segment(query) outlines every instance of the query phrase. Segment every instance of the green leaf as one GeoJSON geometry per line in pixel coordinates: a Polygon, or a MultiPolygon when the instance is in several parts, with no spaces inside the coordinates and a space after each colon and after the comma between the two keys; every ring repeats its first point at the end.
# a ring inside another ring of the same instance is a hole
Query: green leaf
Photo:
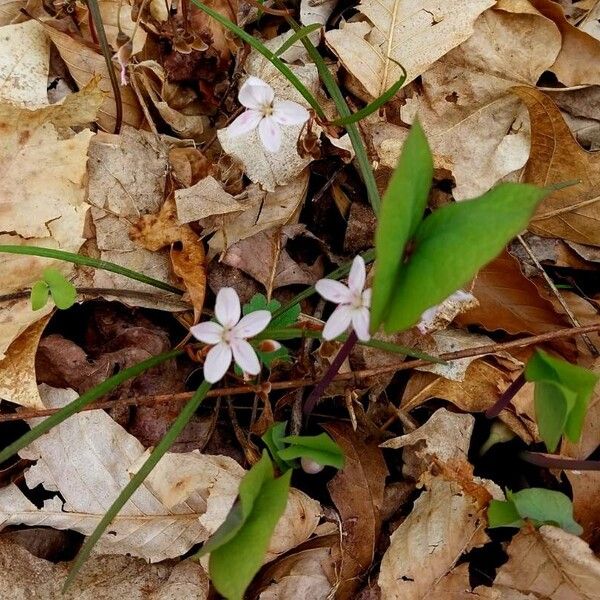
{"type": "Polygon", "coordinates": [[[288,447],[278,452],[279,457],[286,461],[292,460],[304,457],[309,458],[325,466],[331,466],[339,469],[343,468],[345,460],[344,453],[338,444],[326,433],[315,436],[301,436],[297,435],[284,437],[282,441],[290,445],[288,447]]]}
{"type": "MultiPolygon", "coordinates": [[[[560,435],[564,434],[574,443],[579,442],[589,403],[598,380],[599,376],[591,371],[550,355],[542,350],[537,350],[526,365],[525,374],[527,381],[535,382],[536,416],[541,429],[540,420],[546,421],[553,419],[546,412],[557,413],[561,405],[567,404],[567,414],[561,430],[560,435]],[[557,399],[558,393],[555,388],[547,384],[553,384],[563,391],[563,402],[557,399]],[[553,405],[553,402],[559,403],[559,407],[553,405]],[[548,399],[543,400],[546,394],[548,399]]],[[[551,448],[543,434],[543,438],[550,451],[557,446],[551,448]]]]}
{"type": "Polygon", "coordinates": [[[519,514],[513,502],[509,500],[505,501],[494,500],[490,502],[487,515],[489,528],[508,527],[513,527],[520,528],[524,523],[519,514]]]}
{"type": "Polygon", "coordinates": [[[281,312],[281,303],[274,299],[267,301],[266,295],[258,293],[254,295],[249,302],[243,306],[243,314],[245,315],[258,310],[267,310],[274,315],[272,320],[269,325],[269,328],[283,327],[287,327],[297,322],[301,312],[299,304],[295,304],[290,306],[281,312]]]}
{"type": "Polygon", "coordinates": [[[261,438],[267,447],[273,459],[282,473],[295,466],[293,463],[289,463],[281,459],[277,453],[285,448],[285,443],[283,440],[286,432],[287,422],[276,422],[269,428],[261,438]]]}
{"type": "Polygon", "coordinates": [[[309,25],[302,27],[293,33],[281,46],[274,54],[278,57],[295,44],[296,42],[309,35],[313,32],[318,30],[324,26],[320,23],[314,23],[309,25]]]}
{"type": "Polygon", "coordinates": [[[371,311],[371,330],[376,331],[385,319],[403,263],[406,246],[421,220],[426,206],[433,175],[433,162],[430,149],[425,134],[419,122],[415,121],[404,144],[399,161],[383,198],[375,238],[376,260],[371,311]]]}
{"type": "MultiPolygon", "coordinates": [[[[393,286],[393,293],[388,303],[389,311],[385,321],[385,328],[388,333],[404,330],[415,324],[425,310],[441,302],[471,279],[479,269],[495,258],[512,238],[525,229],[536,207],[549,191],[528,184],[505,183],[498,186],[476,199],[446,205],[432,213],[418,226],[413,239],[414,249],[407,263],[403,266],[393,286]]],[[[388,269],[387,278],[393,269],[388,269]]],[[[383,285],[389,286],[387,280],[383,285]]]]}
{"type": "Polygon", "coordinates": [[[76,287],[69,281],[65,277],[61,272],[53,268],[46,268],[43,273],[43,278],[49,288],[50,293],[57,308],[65,310],[71,307],[75,302],[77,295],[76,287]]]}
{"type": "Polygon", "coordinates": [[[555,525],[574,535],[581,535],[583,529],[573,518],[573,509],[571,501],[566,495],[560,492],[538,488],[528,488],[515,493],[506,490],[507,501],[492,500],[488,510],[488,520],[490,528],[499,527],[515,527],[520,528],[524,523],[524,519],[528,519],[537,527],[546,524],[555,525]]]}
{"type": "Polygon", "coordinates": [[[266,451],[262,458],[246,475],[240,485],[240,503],[244,502],[242,487],[248,478],[251,482],[245,488],[246,501],[252,500],[251,510],[241,526],[236,528],[234,535],[229,535],[227,540],[212,549],[209,560],[209,572],[212,583],[218,592],[228,600],[242,600],[245,590],[262,565],[273,532],[286,507],[292,470],[275,479],[271,462],[266,451]]]}
{"type": "Polygon", "coordinates": [[[50,289],[45,281],[40,280],[34,283],[32,287],[30,297],[32,310],[36,311],[42,309],[47,303],[49,296],[50,289]]]}
{"type": "Polygon", "coordinates": [[[555,451],[563,434],[569,413],[572,409],[576,401],[576,395],[567,388],[557,383],[550,381],[540,381],[535,384],[534,399],[536,418],[540,436],[551,453],[555,451]]]}

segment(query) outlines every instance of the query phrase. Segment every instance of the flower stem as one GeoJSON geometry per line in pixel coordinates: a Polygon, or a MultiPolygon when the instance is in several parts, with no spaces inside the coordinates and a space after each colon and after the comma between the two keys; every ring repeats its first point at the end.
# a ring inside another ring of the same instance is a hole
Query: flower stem
{"type": "Polygon", "coordinates": [[[333,361],[320,382],[315,386],[305,402],[303,411],[306,415],[310,415],[317,403],[328,386],[336,376],[343,363],[350,353],[352,349],[358,340],[356,335],[353,330],[344,343],[333,361]]]}
{"type": "Polygon", "coordinates": [[[485,413],[485,416],[489,419],[497,417],[510,403],[519,390],[522,388],[526,381],[523,373],[521,373],[509,386],[495,404],[490,407],[485,413]]]}
{"type": "Polygon", "coordinates": [[[566,458],[550,455],[543,453],[537,453],[525,451],[519,455],[522,460],[529,463],[540,467],[567,470],[585,470],[600,471],[600,461],[594,460],[585,460],[566,458]]]}

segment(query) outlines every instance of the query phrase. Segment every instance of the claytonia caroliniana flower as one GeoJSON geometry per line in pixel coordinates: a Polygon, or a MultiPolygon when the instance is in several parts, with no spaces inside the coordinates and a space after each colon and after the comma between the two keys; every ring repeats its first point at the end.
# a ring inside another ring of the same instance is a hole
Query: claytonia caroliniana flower
{"type": "Polygon", "coordinates": [[[231,137],[237,137],[248,133],[258,127],[259,137],[266,150],[270,152],[277,152],[281,146],[282,140],[281,126],[297,125],[302,124],[308,120],[309,114],[306,108],[295,102],[286,100],[277,100],[273,89],[267,83],[252,75],[240,88],[238,100],[247,109],[229,125],[228,130],[231,137]]]}
{"type": "Polygon", "coordinates": [[[252,312],[241,318],[241,309],[239,297],[233,288],[226,287],[218,291],[215,308],[215,315],[218,322],[204,322],[191,327],[190,331],[194,337],[200,341],[213,346],[208,352],[204,365],[204,378],[210,383],[216,383],[222,378],[228,369],[233,359],[243,372],[250,375],[258,375],[261,369],[259,360],[255,351],[247,340],[264,330],[271,320],[271,313],[265,309],[252,312]]]}
{"type": "Polygon", "coordinates": [[[355,256],[348,278],[347,286],[338,281],[330,279],[321,279],[316,284],[316,290],[324,299],[338,304],[326,323],[322,333],[324,340],[332,340],[339,336],[351,325],[359,340],[366,341],[370,340],[369,328],[370,316],[371,288],[364,289],[366,278],[366,269],[364,259],[360,256],[355,256]]]}

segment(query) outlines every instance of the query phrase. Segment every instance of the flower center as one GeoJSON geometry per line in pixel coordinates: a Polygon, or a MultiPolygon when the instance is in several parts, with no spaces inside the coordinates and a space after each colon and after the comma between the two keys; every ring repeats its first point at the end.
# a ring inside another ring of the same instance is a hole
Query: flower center
{"type": "Polygon", "coordinates": [[[351,307],[354,309],[358,309],[363,307],[363,304],[362,293],[354,293],[352,298],[351,307]]]}
{"type": "Polygon", "coordinates": [[[265,104],[261,107],[261,111],[264,117],[271,117],[274,111],[272,104],[265,104]]]}
{"type": "Polygon", "coordinates": [[[234,336],[231,328],[224,328],[222,332],[221,337],[222,341],[227,344],[230,344],[234,336]]]}

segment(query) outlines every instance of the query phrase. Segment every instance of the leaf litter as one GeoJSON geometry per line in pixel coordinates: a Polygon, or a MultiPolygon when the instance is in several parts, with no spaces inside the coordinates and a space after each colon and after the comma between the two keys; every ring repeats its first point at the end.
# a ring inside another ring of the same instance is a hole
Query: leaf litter
{"type": "MultiPolygon", "coordinates": [[[[459,291],[424,314],[418,327],[374,339],[430,353],[461,352],[460,360],[405,369],[406,355],[363,346],[351,352],[311,419],[302,419],[303,389],[327,372],[343,341],[291,340],[253,388],[235,371],[203,406],[100,539],[92,558],[66,597],[213,598],[208,559],[189,558],[223,524],[238,495],[241,480],[261,454],[257,433],[285,420],[294,435],[328,432],[345,452],[344,469],[295,474],[286,509],[273,534],[263,566],[248,588],[247,598],[277,599],[374,598],[594,599],[600,588],[600,481],[596,470],[538,467],[521,460],[523,450],[543,450],[536,418],[533,383],[520,387],[492,424],[485,416],[515,386],[534,349],[527,344],[503,350],[502,343],[528,336],[545,336],[578,324],[600,327],[598,162],[600,29],[597,3],[547,0],[450,1],[445,2],[302,0],[292,13],[309,32],[353,111],[382,95],[407,71],[406,81],[393,98],[358,124],[378,186],[385,191],[411,124],[419,120],[430,143],[435,167],[429,210],[482,194],[499,182],[518,181],[556,187],[539,205],[524,236],[547,278],[517,242],[510,245],[459,291]],[[572,499],[573,517],[584,529],[580,538],[552,524],[487,530],[487,505],[511,491],[541,487],[562,492],[572,499]],[[485,444],[501,424],[507,435],[485,444]]],[[[0,254],[0,425],[7,445],[54,410],[118,372],[177,347],[186,353],[133,379],[102,398],[107,407],[77,413],[23,449],[9,465],[0,493],[0,596],[59,598],[70,560],[165,433],[200,380],[205,356],[186,342],[189,326],[212,318],[218,289],[232,286],[245,303],[258,293],[279,306],[373,244],[376,220],[342,128],[331,123],[338,113],[301,38],[279,56],[319,102],[321,117],[270,61],[193,4],[97,0],[110,52],[108,68],[97,26],[86,4],[4,2],[0,6],[0,243],[74,252],[136,270],[180,290],[176,296],[112,272],[34,256],[0,254]],[[270,85],[278,101],[296,102],[311,112],[307,122],[281,127],[281,147],[276,153],[264,148],[258,128],[233,136],[228,126],[241,114],[238,91],[253,76],[270,85]],[[66,311],[30,309],[29,290],[51,264],[78,288],[77,304],[66,311]],[[38,558],[25,537],[9,537],[16,531],[41,531],[66,530],[62,550],[38,558]],[[123,64],[128,83],[114,92],[109,69],[118,77],[123,64]]],[[[279,3],[212,0],[206,5],[240,25],[276,53],[294,34],[279,3]]],[[[555,456],[580,461],[597,461],[600,442],[598,390],[590,399],[580,441],[563,440],[555,456]]],[[[580,339],[546,339],[544,349],[598,373],[598,333],[590,332],[591,347],[580,339]]],[[[310,332],[319,331],[332,313],[315,295],[302,301],[297,323],[310,332]]]]}

